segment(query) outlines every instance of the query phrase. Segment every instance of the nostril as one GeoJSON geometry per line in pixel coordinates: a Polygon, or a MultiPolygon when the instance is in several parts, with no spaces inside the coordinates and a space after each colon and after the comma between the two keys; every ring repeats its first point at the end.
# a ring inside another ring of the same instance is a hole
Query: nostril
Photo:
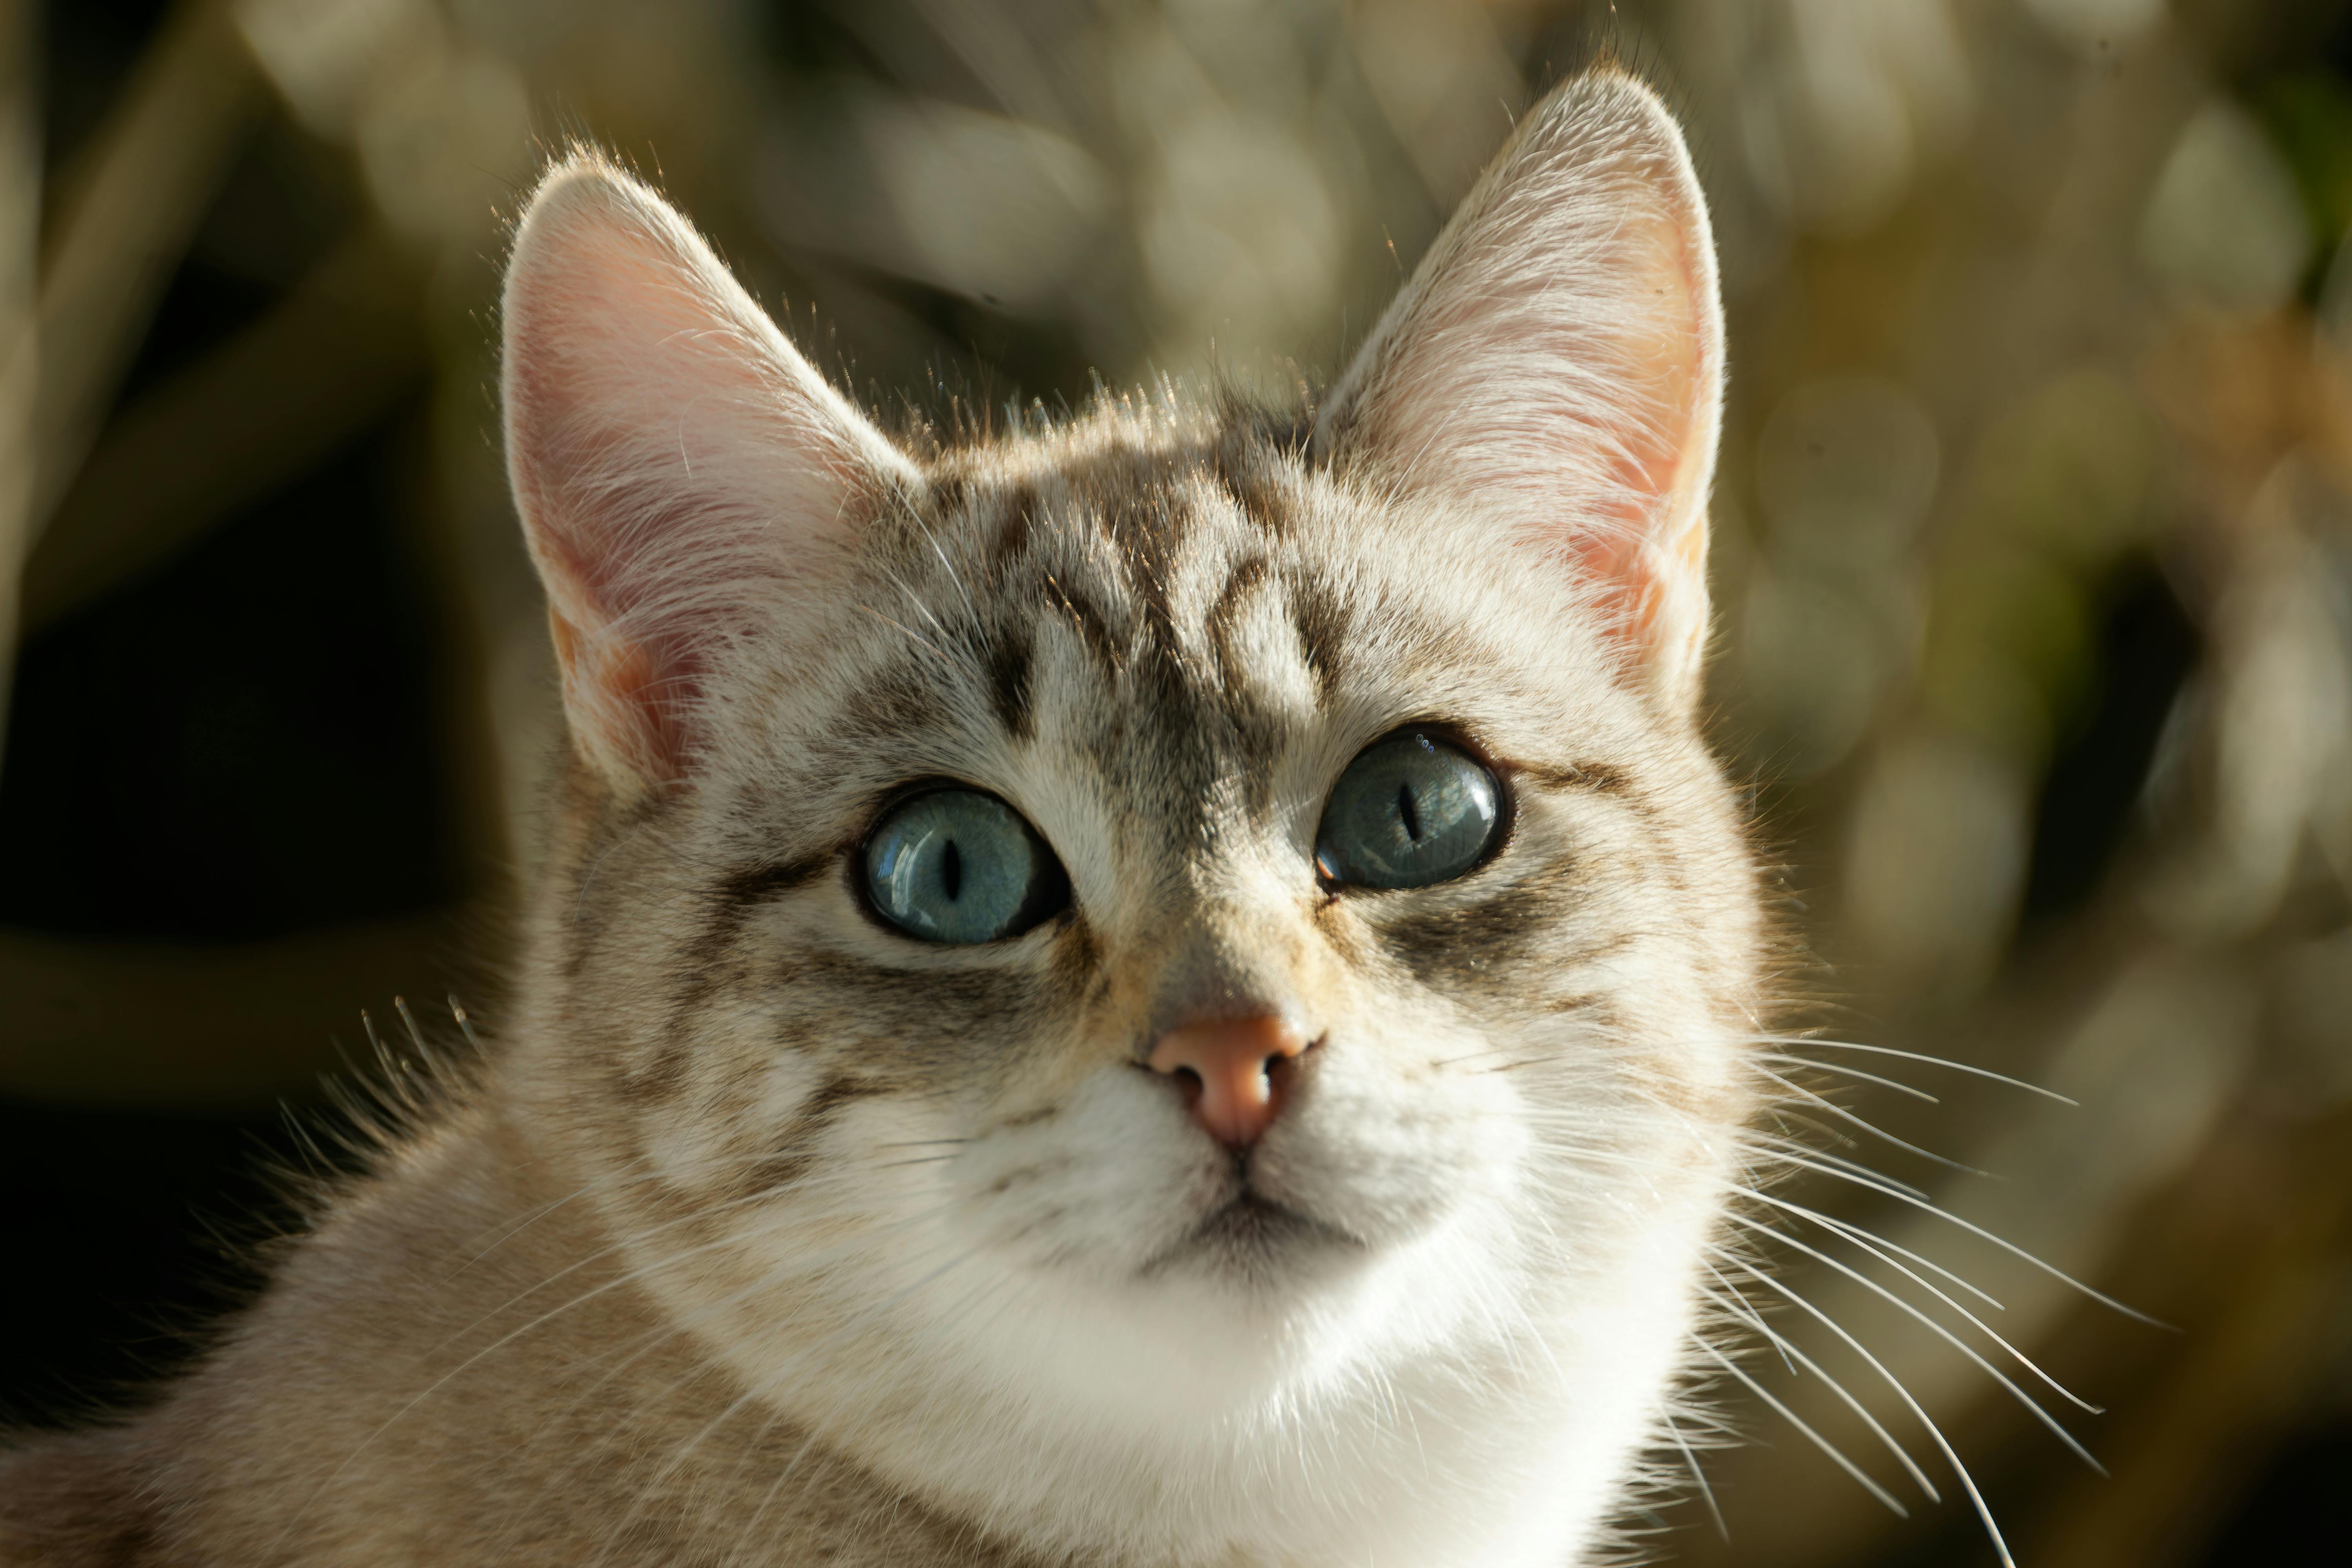
{"type": "Polygon", "coordinates": [[[1220,1142],[1237,1149],[1254,1142],[1277,1117],[1295,1068],[1293,1060],[1312,1043],[1282,1017],[1267,1016],[1183,1025],[1160,1037],[1145,1065],[1179,1084],[1193,1119],[1220,1142]]]}

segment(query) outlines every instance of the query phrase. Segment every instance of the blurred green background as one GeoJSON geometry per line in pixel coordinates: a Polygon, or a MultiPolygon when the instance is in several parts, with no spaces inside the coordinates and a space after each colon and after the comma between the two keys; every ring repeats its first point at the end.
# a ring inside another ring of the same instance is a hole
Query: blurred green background
{"type": "MultiPolygon", "coordinates": [[[[270,1215],[260,1161],[304,1156],[274,1106],[313,1103],[340,1051],[454,994],[496,1028],[499,973],[557,724],[541,612],[500,479],[491,347],[501,226],[549,148],[591,136],[658,179],[825,366],[887,415],[1082,403],[1097,384],[1223,372],[1280,388],[1329,374],[1536,91],[1599,55],[1651,75],[1685,117],[1717,217],[1732,328],[1732,403],[1717,502],[1715,732],[1759,805],[1780,906],[1806,954],[1783,978],[1793,1024],[2032,1079],[2080,1109],[1895,1058],[1838,1058],[1935,1094],[1823,1092],[1978,1176],[1868,1139],[1845,1151],[2171,1326],[2144,1327],[1894,1197],[1821,1179],[1788,1190],[1950,1268],[2001,1302],[1994,1326],[2105,1415],[2044,1399],[2113,1474],[2092,1475],[1977,1364],[1836,1268],[1794,1257],[1786,1278],[1874,1351],[1951,1436],[2025,1563],[2070,1567],[2352,1562],[2340,1505],[2352,1454],[2352,5],[2242,0],[83,0],[0,9],[0,1206],[12,1279],[0,1308],[0,1406],[48,1421],[185,1353],[183,1329],[253,1282],[222,1250],[270,1215]]],[[[1702,1456],[1731,1546],[1695,1500],[1658,1515],[1660,1554],[1748,1568],[1991,1562],[1957,1488],[1898,1520],[1737,1384],[1718,1403],[1750,1444],[1702,1456]]],[[[1818,1375],[1759,1349],[1748,1374],[1891,1488],[1901,1475],[1818,1375]]],[[[1833,1334],[1784,1303],[1774,1327],[1868,1402],[1934,1473],[1925,1430],[1833,1334]]],[[[1842,1258],[2000,1354],[1918,1288],[1850,1251],[1842,1258]]]]}

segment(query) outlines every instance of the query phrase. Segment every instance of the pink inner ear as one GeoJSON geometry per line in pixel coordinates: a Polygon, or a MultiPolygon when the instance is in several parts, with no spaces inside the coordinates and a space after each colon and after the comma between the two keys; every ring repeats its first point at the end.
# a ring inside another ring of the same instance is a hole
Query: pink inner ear
{"type": "Polygon", "coordinates": [[[1585,531],[1570,544],[1581,565],[1621,612],[1620,635],[1647,645],[1688,630],[1676,625],[1690,593],[1698,592],[1702,617],[1709,531],[1706,503],[1717,436],[1715,374],[1719,332],[1707,310],[1714,286],[1711,266],[1693,267],[1690,235],[1680,224],[1654,220],[1640,225],[1643,242],[1625,247],[1635,257],[1648,251],[1652,269],[1669,285],[1659,292],[1684,308],[1662,312],[1654,332],[1627,334],[1630,376],[1658,416],[1632,426],[1614,467],[1618,493],[1632,502],[1616,528],[1585,531]]]}
{"type": "Polygon", "coordinates": [[[550,611],[551,632],[563,674],[567,705],[576,713],[586,708],[600,710],[606,730],[636,739],[632,760],[641,772],[660,782],[674,779],[683,773],[687,750],[685,728],[680,720],[680,696],[657,671],[660,662],[638,644],[610,635],[593,641],[587,641],[559,612],[550,611]]]}
{"type": "Polygon", "coordinates": [[[551,628],[575,728],[651,780],[668,782],[687,771],[691,745],[691,713],[701,694],[708,661],[704,644],[725,632],[719,565],[733,552],[701,555],[688,504],[661,504],[668,476],[643,461],[629,474],[626,436],[595,430],[595,405],[549,395],[572,389],[563,377],[521,364],[509,378],[508,395],[530,440],[519,443],[510,463],[550,601],[551,628]]]}
{"type": "Polygon", "coordinates": [[[1551,556],[1591,592],[1644,682],[1676,708],[1695,698],[1706,622],[1706,501],[1720,413],[1721,331],[1711,244],[1702,199],[1673,121],[1645,88],[1605,70],[1569,85],[1534,110],[1440,237],[1326,406],[1321,437],[1418,489],[1449,491],[1491,512],[1498,527],[1551,556]]]}
{"type": "Polygon", "coordinates": [[[583,571],[576,586],[559,592],[554,569],[545,568],[549,580],[551,630],[574,723],[590,730],[606,750],[624,755],[635,770],[656,783],[673,780],[687,773],[694,745],[693,714],[703,693],[709,661],[709,642],[727,630],[718,616],[666,619],[629,602],[637,584],[623,574],[599,583],[593,570],[583,571]],[[586,626],[574,622],[584,603],[586,626]]]}
{"type": "Polygon", "coordinates": [[[646,188],[586,153],[551,172],[520,226],[505,297],[505,389],[509,467],[529,542],[547,589],[575,743],[625,788],[673,779],[688,770],[697,747],[696,715],[728,650],[753,630],[802,618],[851,552],[866,499],[913,478],[904,460],[803,362],[692,229],[646,188]]]}

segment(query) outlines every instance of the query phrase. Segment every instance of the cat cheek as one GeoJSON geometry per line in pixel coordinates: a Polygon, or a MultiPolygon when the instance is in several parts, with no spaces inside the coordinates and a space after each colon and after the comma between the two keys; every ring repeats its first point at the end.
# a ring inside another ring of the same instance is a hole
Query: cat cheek
{"type": "Polygon", "coordinates": [[[1521,1104],[1499,1074],[1409,1073],[1404,1067],[1426,1051],[1448,1059],[1478,1057],[1484,1047],[1475,1040],[1438,1046],[1416,1037],[1413,1047],[1360,1037],[1332,1050],[1300,1100],[1295,1123],[1267,1142],[1258,1175],[1268,1194],[1282,1202],[1294,1194],[1302,1206],[1331,1218],[1370,1242],[1393,1247],[1442,1223],[1454,1211],[1495,1200],[1515,1185],[1528,1140],[1521,1104]]]}
{"type": "Polygon", "coordinates": [[[982,1137],[973,1146],[957,1182],[989,1231],[1016,1253],[1045,1268],[1081,1269],[1108,1280],[1127,1281],[1150,1258],[1178,1243],[1202,1214],[1231,1194],[1231,1163],[1192,1130],[1177,1102],[1156,1084],[1123,1066],[1097,1072],[1080,1083],[1050,1118],[982,1137]]]}

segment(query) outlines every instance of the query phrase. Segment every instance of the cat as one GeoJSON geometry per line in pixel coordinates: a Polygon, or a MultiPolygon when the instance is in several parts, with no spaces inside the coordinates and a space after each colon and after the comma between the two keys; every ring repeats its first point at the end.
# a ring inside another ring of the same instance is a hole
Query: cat
{"type": "Polygon", "coordinates": [[[1676,124],[1647,87],[1607,67],[1564,82],[1528,114],[1337,382],[1308,407],[1135,393],[1066,419],[920,447],[888,437],[815,372],[661,197],[593,150],[557,160],[517,223],[503,300],[503,423],[513,494],[547,593],[570,737],[509,1027],[276,1255],[272,1281],[192,1372],[113,1426],[18,1439],[0,1458],[0,1563],[85,1568],[172,1564],[1542,1565],[1598,1562],[1672,1451],[1677,1391],[1706,1364],[1705,1278],[1747,1154],[1768,933],[1743,807],[1700,734],[1708,499],[1724,394],[1724,333],[1707,214],[1676,124]]]}

